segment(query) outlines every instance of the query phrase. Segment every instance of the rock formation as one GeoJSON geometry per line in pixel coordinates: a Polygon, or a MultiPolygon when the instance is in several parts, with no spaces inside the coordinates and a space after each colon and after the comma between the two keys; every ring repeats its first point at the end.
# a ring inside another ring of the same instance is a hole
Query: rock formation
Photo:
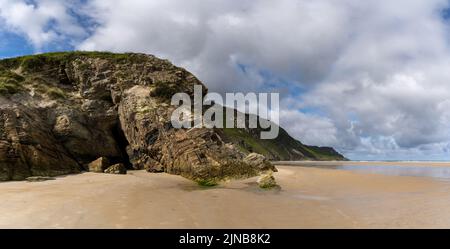
{"type": "Polygon", "coordinates": [[[105,170],[104,169],[104,173],[111,174],[126,174],[127,172],[127,170],[123,163],[119,163],[114,165],[113,165],[109,167],[105,170]]]}
{"type": "MultiPolygon", "coordinates": [[[[171,125],[170,116],[175,107],[169,105],[173,93],[184,92],[193,95],[193,85],[201,83],[197,78],[185,70],[153,56],[141,54],[120,54],[89,52],[73,52],[69,53],[54,53],[0,60],[0,180],[21,180],[31,176],[53,176],[78,172],[89,169],[103,173],[107,166],[120,163],[131,169],[145,169],[151,172],[164,172],[181,175],[194,180],[231,177],[247,177],[256,175],[262,170],[260,165],[245,159],[250,151],[242,149],[235,136],[230,136],[222,130],[214,129],[174,129],[171,125]],[[100,162],[90,163],[99,158],[103,158],[100,162]]],[[[254,159],[262,161],[264,169],[276,169],[269,163],[258,156],[253,155],[254,159]]],[[[333,151],[338,159],[343,157],[333,151]]],[[[304,154],[303,159],[309,158],[304,154]]]]}
{"type": "Polygon", "coordinates": [[[96,160],[88,164],[87,168],[89,172],[99,173],[103,173],[106,169],[110,167],[110,163],[108,159],[105,157],[101,157],[96,160]]]}
{"type": "Polygon", "coordinates": [[[260,188],[264,189],[268,189],[276,187],[277,185],[276,181],[271,170],[268,171],[263,173],[262,173],[260,177],[258,178],[257,183],[260,188]]]}

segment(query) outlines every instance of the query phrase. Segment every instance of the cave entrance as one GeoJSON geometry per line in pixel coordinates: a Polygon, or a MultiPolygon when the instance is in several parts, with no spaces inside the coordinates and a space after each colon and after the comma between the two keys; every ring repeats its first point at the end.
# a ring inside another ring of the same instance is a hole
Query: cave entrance
{"type": "Polygon", "coordinates": [[[127,169],[132,169],[133,167],[126,149],[129,144],[128,140],[127,140],[123,130],[119,121],[118,121],[116,125],[112,128],[112,134],[115,141],[121,154],[121,158],[117,159],[114,159],[115,163],[123,163],[127,169]]]}

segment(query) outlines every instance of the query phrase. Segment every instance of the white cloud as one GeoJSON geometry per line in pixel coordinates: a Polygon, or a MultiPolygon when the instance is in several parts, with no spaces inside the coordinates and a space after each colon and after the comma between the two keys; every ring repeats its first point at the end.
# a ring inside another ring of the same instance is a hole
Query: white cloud
{"type": "Polygon", "coordinates": [[[29,1],[5,0],[0,0],[0,24],[3,24],[3,29],[19,34],[24,35],[38,50],[44,45],[66,38],[79,38],[87,34],[74,17],[67,12],[72,7],[71,2],[67,2],[55,0],[38,0],[33,3],[29,1]]]}
{"type": "Polygon", "coordinates": [[[178,0],[160,1],[141,1],[137,0],[125,1],[116,0],[111,3],[103,1],[93,1],[89,10],[96,10],[90,14],[97,17],[102,24],[93,36],[80,45],[81,49],[95,50],[104,49],[116,51],[142,51],[169,58],[178,64],[186,66],[208,84],[211,88],[223,91],[239,89],[251,90],[260,87],[262,83],[257,80],[249,80],[246,75],[236,70],[236,63],[240,63],[259,70],[267,70],[288,80],[314,82],[326,75],[341,48],[345,46],[345,41],[348,34],[346,28],[350,23],[346,17],[349,10],[334,1],[299,1],[283,0],[275,2],[266,0],[258,1],[229,1],[225,0],[205,1],[196,0],[187,2],[178,0]]]}
{"type": "Polygon", "coordinates": [[[281,126],[288,129],[289,134],[294,137],[301,138],[301,142],[307,144],[321,146],[325,146],[338,145],[339,143],[336,136],[337,134],[337,130],[333,123],[330,119],[322,117],[312,114],[307,114],[294,110],[289,110],[285,109],[281,110],[280,114],[283,118],[281,121],[281,126]]]}

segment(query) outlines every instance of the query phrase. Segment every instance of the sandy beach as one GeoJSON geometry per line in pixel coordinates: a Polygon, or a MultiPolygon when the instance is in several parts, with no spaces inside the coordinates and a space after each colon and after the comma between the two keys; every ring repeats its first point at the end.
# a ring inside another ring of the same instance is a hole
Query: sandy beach
{"type": "Polygon", "coordinates": [[[210,188],[199,187],[195,183],[178,176],[163,174],[152,174],[142,171],[130,171],[128,175],[113,175],[89,173],[60,177],[55,180],[35,183],[25,182],[0,182],[0,228],[450,228],[450,182],[423,177],[388,176],[376,174],[362,174],[349,171],[289,166],[278,166],[279,172],[274,174],[281,188],[270,190],[259,190],[255,183],[256,179],[228,182],[216,187],[210,188]]]}

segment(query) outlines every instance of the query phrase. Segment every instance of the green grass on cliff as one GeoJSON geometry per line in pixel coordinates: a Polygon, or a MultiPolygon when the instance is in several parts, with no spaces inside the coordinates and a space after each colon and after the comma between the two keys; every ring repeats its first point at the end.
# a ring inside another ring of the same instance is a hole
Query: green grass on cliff
{"type": "Polygon", "coordinates": [[[67,98],[67,96],[65,92],[59,88],[55,87],[49,87],[46,93],[50,98],[57,99],[63,99],[67,98]]]}
{"type": "Polygon", "coordinates": [[[27,80],[35,90],[37,92],[40,94],[44,94],[48,96],[49,98],[54,99],[66,99],[68,96],[66,92],[62,89],[55,85],[50,83],[45,79],[39,76],[34,76],[27,80]]]}
{"type": "Polygon", "coordinates": [[[20,91],[20,86],[14,83],[10,83],[2,82],[0,80],[0,95],[9,94],[14,94],[20,91]]]}
{"type": "Polygon", "coordinates": [[[223,130],[226,141],[230,141],[238,145],[240,150],[246,153],[253,152],[261,154],[273,160],[346,160],[344,158],[331,148],[324,147],[310,146],[305,145],[291,137],[286,131],[280,128],[279,136],[275,139],[268,140],[260,139],[259,137],[261,130],[256,128],[254,131],[248,131],[244,129],[231,128],[227,128],[223,130]],[[299,156],[297,152],[299,152],[304,156],[299,156]]]}
{"type": "Polygon", "coordinates": [[[13,72],[9,71],[5,69],[4,69],[0,71],[0,78],[5,78],[14,80],[20,82],[24,80],[24,77],[21,76],[13,72]]]}
{"type": "MultiPolygon", "coordinates": [[[[96,58],[113,60],[117,63],[134,62],[138,62],[144,58],[137,54],[125,53],[127,54],[118,54],[107,52],[89,52],[75,51],[73,52],[57,52],[34,55],[23,56],[19,57],[0,60],[0,94],[14,94],[23,90],[24,77],[13,72],[15,70],[19,70],[24,75],[28,77],[27,73],[39,72],[49,70],[53,67],[63,65],[71,62],[78,58],[96,58]]],[[[50,98],[57,99],[66,98],[64,91],[59,88],[44,84],[37,86],[37,90],[48,95],[50,98]]],[[[89,66],[84,64],[80,66],[89,66]]],[[[27,77],[27,82],[30,80],[27,77]]]]}
{"type": "Polygon", "coordinates": [[[0,66],[11,68],[17,68],[21,67],[24,71],[32,71],[37,69],[41,69],[44,65],[64,64],[74,60],[75,59],[80,57],[95,58],[114,60],[117,63],[123,63],[131,61],[134,62],[138,62],[143,58],[138,55],[130,53],[119,54],[108,52],[95,52],[76,51],[72,52],[57,52],[34,55],[23,56],[19,57],[0,60],[0,66]]]}
{"type": "Polygon", "coordinates": [[[18,92],[22,89],[21,83],[25,80],[24,79],[23,77],[17,74],[12,72],[5,69],[0,69],[0,94],[4,95],[5,94],[14,94],[18,92]]]}
{"type": "Polygon", "coordinates": [[[151,95],[154,97],[164,98],[167,99],[171,99],[173,95],[177,93],[182,91],[181,87],[179,85],[175,84],[168,84],[164,82],[155,82],[153,88],[151,95]]]}
{"type": "Polygon", "coordinates": [[[237,138],[240,140],[239,147],[240,150],[247,153],[250,152],[254,152],[265,155],[269,153],[270,153],[269,148],[265,147],[256,139],[243,129],[231,128],[226,128],[225,127],[224,132],[228,137],[237,138]]]}

